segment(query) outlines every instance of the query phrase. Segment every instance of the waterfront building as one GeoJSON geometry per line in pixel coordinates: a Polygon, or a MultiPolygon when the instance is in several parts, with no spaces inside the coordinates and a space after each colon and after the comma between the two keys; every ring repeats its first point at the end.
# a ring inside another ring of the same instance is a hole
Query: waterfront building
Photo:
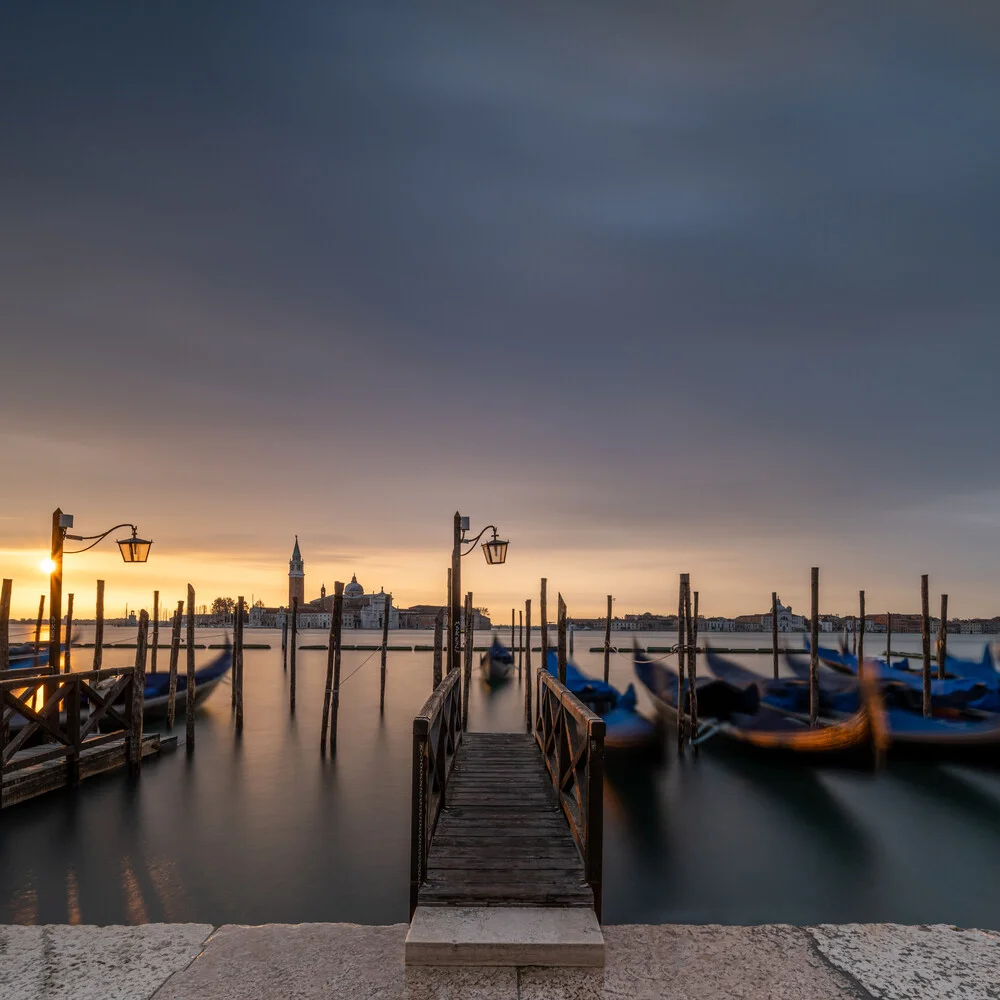
{"type": "Polygon", "coordinates": [[[288,584],[288,601],[287,606],[291,608],[296,598],[300,607],[305,603],[304,590],[304,562],[301,556],[297,534],[293,550],[289,563],[288,584]]]}
{"type": "MultiPolygon", "coordinates": [[[[280,628],[287,619],[293,597],[298,599],[297,629],[309,629],[329,629],[332,618],[334,596],[328,594],[324,582],[320,589],[320,597],[305,602],[305,585],[304,562],[296,535],[288,572],[289,604],[283,607],[253,607],[248,612],[248,627],[280,628]]],[[[344,587],[342,625],[346,629],[382,629],[387,599],[389,607],[389,629],[399,629],[399,612],[392,602],[392,596],[382,589],[377,593],[367,594],[354,573],[350,582],[344,587]]]]}
{"type": "MultiPolygon", "coordinates": [[[[777,602],[777,626],[779,632],[806,632],[809,624],[807,617],[793,614],[791,606],[783,606],[779,598],[777,602]]],[[[772,631],[772,615],[770,611],[760,616],[761,631],[772,631]]]]}
{"type": "MultiPolygon", "coordinates": [[[[416,605],[399,611],[400,627],[406,629],[434,629],[438,612],[443,609],[445,613],[445,626],[447,630],[447,606],[429,605],[416,605]]],[[[473,613],[473,628],[477,631],[489,631],[493,626],[489,618],[474,608],[473,613]]]]}

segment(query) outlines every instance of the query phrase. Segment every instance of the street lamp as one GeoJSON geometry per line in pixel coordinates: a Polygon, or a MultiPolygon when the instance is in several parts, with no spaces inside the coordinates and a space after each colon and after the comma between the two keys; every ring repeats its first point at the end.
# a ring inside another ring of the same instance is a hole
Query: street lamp
{"type": "Polygon", "coordinates": [[[452,564],[451,623],[451,640],[449,644],[448,671],[458,668],[460,662],[461,642],[461,610],[460,606],[461,592],[461,558],[471,553],[486,531],[492,530],[492,538],[481,545],[488,565],[499,565],[505,562],[509,541],[498,539],[496,526],[488,525],[473,539],[467,539],[466,534],[469,530],[469,517],[463,517],[457,510],[454,516],[454,526],[452,564]],[[464,553],[461,547],[466,544],[470,546],[464,553]]]}
{"type": "Polygon", "coordinates": [[[116,540],[125,563],[143,563],[147,561],[152,540],[139,539],[136,526],[127,522],[115,525],[104,532],[93,536],[83,536],[67,533],[74,525],[74,515],[63,513],[58,507],[52,514],[50,597],[49,665],[52,672],[59,672],[62,610],[61,606],[64,546],[64,540],[87,541],[92,543],[78,550],[70,550],[64,554],[78,554],[89,550],[113,532],[122,527],[131,528],[131,537],[116,540]]]}

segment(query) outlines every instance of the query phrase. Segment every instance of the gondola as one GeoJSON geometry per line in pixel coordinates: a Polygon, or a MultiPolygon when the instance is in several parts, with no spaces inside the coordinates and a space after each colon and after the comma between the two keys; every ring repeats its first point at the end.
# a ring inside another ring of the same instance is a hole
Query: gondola
{"type": "MultiPolygon", "coordinates": [[[[875,726],[883,732],[885,747],[893,757],[922,758],[937,761],[959,761],[992,764],[1000,763],[1000,714],[977,708],[986,698],[962,701],[962,694],[948,693],[944,685],[955,685],[950,681],[932,681],[932,716],[924,717],[922,711],[922,693],[897,677],[897,671],[883,668],[879,670],[880,662],[865,660],[865,676],[879,676],[872,701],[875,726]]],[[[854,682],[848,678],[821,665],[819,683],[821,694],[826,686],[854,682]]],[[[789,666],[797,675],[808,677],[808,661],[786,654],[789,666]]]]}
{"type": "Polygon", "coordinates": [[[480,668],[484,680],[491,687],[499,686],[509,680],[513,672],[514,660],[512,652],[494,636],[491,645],[487,651],[482,654],[480,661],[480,668]]]}
{"type": "MultiPolygon", "coordinates": [[[[195,671],[195,701],[196,707],[201,705],[212,693],[231,669],[233,658],[231,645],[227,644],[226,648],[222,651],[206,665],[195,671]]],[[[169,694],[169,672],[158,672],[154,674],[145,674],[143,719],[165,718],[168,712],[169,694]]],[[[177,683],[175,708],[178,715],[182,714],[186,709],[187,673],[179,669],[177,676],[177,683]]],[[[114,706],[120,711],[124,711],[124,702],[114,706]]],[[[112,679],[106,683],[115,683],[112,679]]]]}
{"type": "MultiPolygon", "coordinates": [[[[33,641],[9,645],[9,669],[30,669],[35,666],[36,647],[33,641]]],[[[40,643],[37,648],[37,666],[47,666],[49,661],[49,647],[47,643],[40,643]]],[[[65,652],[66,647],[64,643],[60,648],[60,652],[65,652]]]]}
{"type": "MultiPolygon", "coordinates": [[[[975,677],[931,677],[931,695],[935,704],[945,708],[959,708],[990,712],[1000,712],[1000,675],[996,675],[992,683],[975,677]]],[[[922,674],[898,663],[888,666],[884,659],[866,658],[866,668],[875,674],[881,685],[897,685],[910,690],[909,703],[911,707],[921,708],[923,681],[922,674]]],[[[845,651],[838,651],[816,647],[821,670],[820,685],[822,690],[831,683],[834,673],[844,677],[856,677],[858,672],[856,656],[845,651]]],[[[808,660],[786,654],[786,660],[796,677],[808,679],[809,673],[808,660]]]]}
{"type": "MultiPolygon", "coordinates": [[[[787,714],[808,715],[810,711],[810,700],[808,664],[804,677],[797,675],[792,678],[767,678],[732,661],[706,646],[706,661],[709,671],[720,679],[740,687],[756,684],[762,704],[787,714]]],[[[856,678],[833,674],[839,683],[820,685],[818,712],[822,717],[842,717],[858,712],[860,692],[856,678]]]]}
{"type": "MultiPolygon", "coordinates": [[[[863,696],[856,712],[841,720],[822,720],[815,726],[810,726],[808,719],[773,707],[761,700],[759,685],[753,680],[743,686],[714,678],[696,680],[699,718],[698,732],[692,736],[692,743],[718,749],[737,749],[804,762],[863,763],[873,759],[873,751],[880,747],[883,737],[876,733],[872,724],[869,695],[874,686],[869,682],[862,682],[863,696]]],[[[664,718],[676,726],[678,703],[678,675],[664,661],[650,661],[636,650],[634,654],[636,673],[664,718]]],[[[688,686],[686,680],[682,694],[686,709],[688,686]]]]}
{"type": "MultiPolygon", "coordinates": [[[[617,753],[644,753],[656,757],[663,752],[663,725],[658,721],[651,720],[638,711],[635,687],[630,683],[624,694],[607,682],[585,675],[573,662],[567,662],[565,683],[568,690],[586,706],[605,721],[605,750],[617,753]]],[[[548,650],[546,669],[554,676],[558,676],[558,656],[556,650],[548,650]]]]}

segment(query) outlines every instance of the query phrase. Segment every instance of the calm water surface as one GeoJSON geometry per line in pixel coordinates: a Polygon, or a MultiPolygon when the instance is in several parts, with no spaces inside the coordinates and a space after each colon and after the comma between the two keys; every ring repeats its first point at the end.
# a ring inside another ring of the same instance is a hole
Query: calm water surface
{"type": "MultiPolygon", "coordinates": [[[[319,753],[326,652],[299,651],[296,716],[288,712],[288,676],[282,671],[278,633],[254,631],[246,641],[271,641],[271,651],[246,651],[245,729],[240,740],[233,731],[229,686],[219,687],[199,714],[196,753],[190,758],[182,751],[146,761],[140,781],[132,784],[122,772],[84,782],[77,793],[55,793],[0,815],[0,921],[30,923],[78,921],[97,924],[173,921],[265,923],[310,921],[399,922],[408,916],[411,719],[431,690],[431,653],[390,652],[385,716],[378,713],[378,653],[344,652],[338,753],[334,760],[319,753]]],[[[1000,903],[993,888],[1000,874],[1000,773],[957,766],[893,766],[882,774],[772,767],[715,756],[706,748],[697,759],[668,759],[662,767],[621,772],[612,767],[605,788],[605,919],[609,922],[789,922],[890,921],[1000,927],[1000,903]]],[[[517,679],[496,693],[473,685],[469,722],[472,730],[520,730],[525,689],[517,679]]],[[[596,675],[602,670],[599,633],[579,633],[576,662],[596,675]]],[[[979,655],[982,639],[956,636],[948,644],[958,655],[979,655]]],[[[628,659],[612,657],[612,681],[623,687],[632,679],[628,659]]],[[[769,636],[719,636],[718,645],[765,646],[769,636]]],[[[390,640],[402,645],[430,642],[430,633],[398,632],[390,640]]],[[[134,652],[105,650],[105,665],[130,663],[134,652]]],[[[768,674],[770,657],[747,655],[742,662],[768,674]]],[[[669,645],[676,636],[644,633],[642,644],[669,645]]],[[[74,669],[88,669],[92,650],[74,650],[74,669]]],[[[893,647],[919,650],[919,636],[899,636],[893,647]]],[[[108,629],[107,641],[134,639],[134,631],[108,629]]],[[[377,642],[377,636],[357,633],[344,641],[377,642]]],[[[869,636],[868,649],[881,650],[884,636],[869,636]]],[[[301,642],[324,642],[325,635],[306,632],[301,642]]],[[[199,666],[214,653],[199,651],[199,666]]],[[[197,641],[219,641],[206,631],[197,641]]]]}

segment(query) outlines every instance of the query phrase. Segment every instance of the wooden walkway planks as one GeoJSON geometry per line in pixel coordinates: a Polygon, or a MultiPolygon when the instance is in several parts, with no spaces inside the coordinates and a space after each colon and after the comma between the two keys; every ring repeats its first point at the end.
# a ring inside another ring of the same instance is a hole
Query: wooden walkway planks
{"type": "Polygon", "coordinates": [[[466,733],[447,786],[446,804],[440,816],[427,858],[427,878],[419,890],[420,905],[495,906],[594,906],[593,892],[586,882],[583,863],[553,790],[533,736],[519,733],[466,733]]]}

